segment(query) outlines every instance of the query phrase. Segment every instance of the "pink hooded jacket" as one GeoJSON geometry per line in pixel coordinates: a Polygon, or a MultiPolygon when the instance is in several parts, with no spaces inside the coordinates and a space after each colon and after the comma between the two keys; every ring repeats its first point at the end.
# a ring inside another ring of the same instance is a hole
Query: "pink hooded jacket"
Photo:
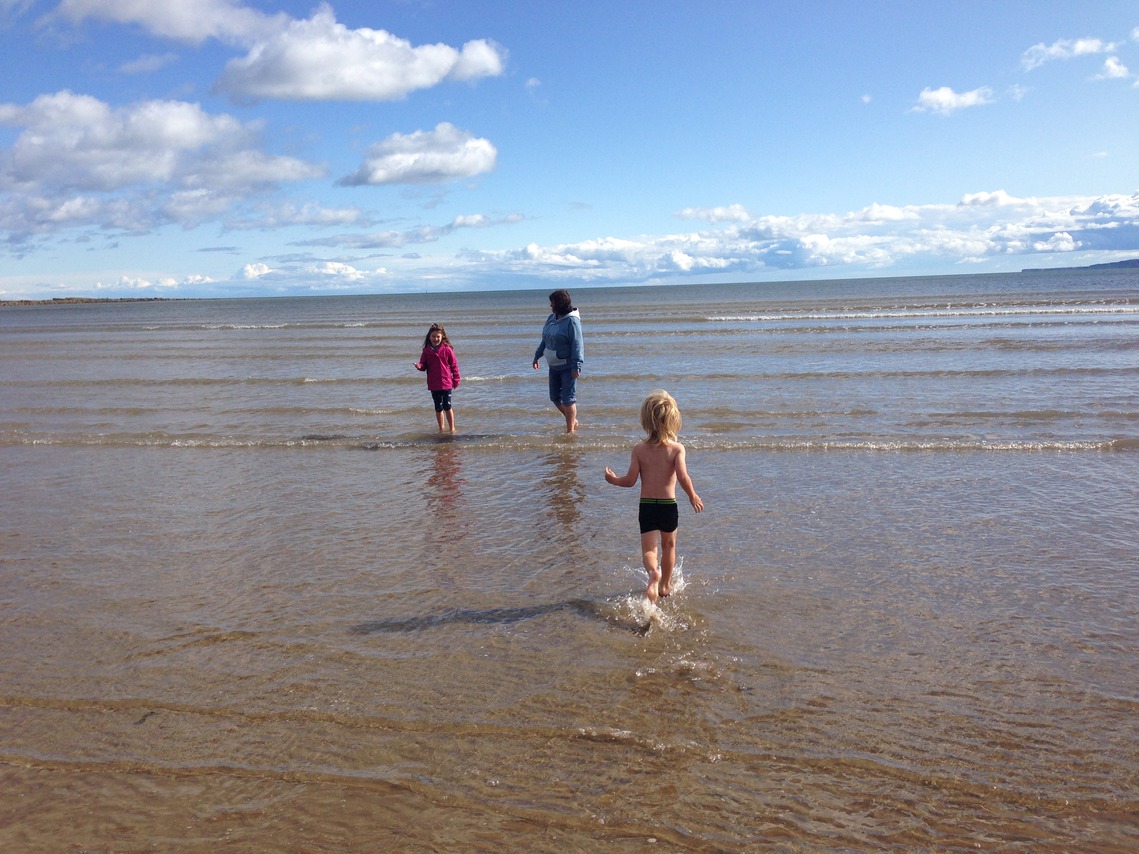
{"type": "Polygon", "coordinates": [[[434,348],[429,345],[424,347],[419,363],[415,366],[418,370],[427,372],[427,385],[429,390],[436,391],[458,389],[460,382],[460,373],[457,359],[452,347],[442,342],[438,348],[434,348]]]}

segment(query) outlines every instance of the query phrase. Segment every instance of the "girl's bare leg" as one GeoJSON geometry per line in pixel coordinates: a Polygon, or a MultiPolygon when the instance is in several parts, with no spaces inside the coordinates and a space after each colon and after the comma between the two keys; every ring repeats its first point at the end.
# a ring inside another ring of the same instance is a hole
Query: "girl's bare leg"
{"type": "Polygon", "coordinates": [[[659,587],[659,596],[666,597],[672,593],[671,579],[675,563],[677,535],[677,531],[661,532],[661,575],[659,587]]]}
{"type": "Polygon", "coordinates": [[[642,557],[643,563],[649,579],[646,590],[646,594],[649,600],[654,603],[659,599],[661,574],[657,561],[657,532],[653,531],[641,534],[642,557]]]}
{"type": "Polygon", "coordinates": [[[446,419],[449,431],[449,432],[453,433],[456,431],[455,424],[454,410],[448,410],[446,413],[446,419]]]}
{"type": "Polygon", "coordinates": [[[436,411],[436,418],[438,426],[439,431],[442,432],[444,431],[444,413],[441,411],[436,411]]]}

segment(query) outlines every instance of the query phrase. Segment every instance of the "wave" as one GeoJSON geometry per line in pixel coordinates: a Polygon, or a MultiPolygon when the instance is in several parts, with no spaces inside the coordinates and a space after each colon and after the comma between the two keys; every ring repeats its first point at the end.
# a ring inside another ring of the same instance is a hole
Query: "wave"
{"type": "Polygon", "coordinates": [[[1115,303],[1103,305],[1015,306],[968,306],[920,307],[896,309],[838,309],[830,311],[810,311],[806,312],[784,311],[755,314],[711,315],[700,318],[707,322],[739,322],[834,321],[850,320],[979,318],[1024,316],[1041,317],[1064,315],[1104,315],[1139,316],[1139,305],[1115,303]]]}
{"type": "MultiPolygon", "coordinates": [[[[1019,369],[1009,368],[882,370],[877,369],[855,370],[846,369],[786,371],[757,371],[745,374],[735,373],[675,369],[670,372],[669,382],[674,384],[680,381],[696,379],[703,383],[740,381],[765,382],[812,380],[982,379],[989,378],[1063,377],[1072,376],[1085,378],[1122,376],[1128,377],[1135,376],[1136,370],[1130,367],[1077,367],[1061,366],[1019,369]]],[[[604,380],[644,383],[643,374],[605,375],[604,380]]]]}
{"type": "MultiPolygon", "coordinates": [[[[361,436],[343,433],[311,433],[288,437],[171,435],[159,432],[140,434],[115,433],[99,434],[0,434],[0,446],[64,446],[122,448],[219,449],[316,449],[379,452],[433,449],[442,446],[490,452],[536,452],[577,453],[628,451],[629,436],[563,436],[544,431],[529,434],[479,433],[447,435],[419,433],[390,437],[361,436]]],[[[830,439],[789,437],[725,438],[701,436],[684,438],[688,449],[705,453],[846,453],[857,452],[894,453],[1042,453],[1139,452],[1139,438],[1083,439],[984,439],[968,437],[956,438],[870,438],[830,439]]]]}
{"type": "MultiPolygon", "coordinates": [[[[669,382],[674,384],[686,380],[697,380],[703,384],[728,381],[768,382],[813,380],[986,379],[1039,377],[1130,378],[1136,373],[1133,367],[1097,367],[1065,366],[1028,368],[922,369],[906,370],[854,369],[779,371],[755,371],[744,374],[705,370],[700,364],[689,369],[677,363],[670,372],[669,382]]],[[[261,376],[72,378],[52,380],[20,379],[0,381],[0,388],[137,388],[157,389],[183,387],[242,386],[255,387],[325,385],[380,387],[418,387],[425,383],[422,375],[408,376],[261,376]]],[[[463,377],[462,383],[469,386],[487,384],[536,383],[534,374],[526,373],[463,377]]],[[[592,382],[645,384],[645,375],[637,373],[606,373],[599,371],[589,375],[592,382]]]]}
{"type": "Polygon", "coordinates": [[[346,376],[324,377],[302,376],[271,377],[265,376],[216,376],[212,377],[160,377],[138,378],[119,377],[86,379],[82,378],[55,380],[16,380],[0,381],[0,386],[43,388],[133,387],[158,388],[230,385],[241,386],[263,386],[325,384],[360,385],[374,386],[381,383],[385,385],[419,385],[423,383],[423,376],[401,377],[358,377],[346,376]]]}

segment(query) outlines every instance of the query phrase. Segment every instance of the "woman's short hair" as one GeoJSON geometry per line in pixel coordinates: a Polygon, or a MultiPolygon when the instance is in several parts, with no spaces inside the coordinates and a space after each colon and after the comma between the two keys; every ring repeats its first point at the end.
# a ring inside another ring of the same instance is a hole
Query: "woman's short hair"
{"type": "Polygon", "coordinates": [[[560,317],[570,313],[574,310],[572,299],[568,290],[560,289],[550,293],[549,299],[555,314],[560,317]]]}

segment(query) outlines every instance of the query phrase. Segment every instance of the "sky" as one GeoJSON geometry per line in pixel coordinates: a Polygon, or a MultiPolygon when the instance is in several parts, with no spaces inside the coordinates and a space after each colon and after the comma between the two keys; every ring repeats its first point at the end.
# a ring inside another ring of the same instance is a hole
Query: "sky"
{"type": "Polygon", "coordinates": [[[1139,257],[1139,0],[703,0],[526,0],[341,0],[327,3],[220,0],[0,0],[0,300],[81,297],[229,297],[779,281],[983,273],[1094,264],[1139,257]]]}

